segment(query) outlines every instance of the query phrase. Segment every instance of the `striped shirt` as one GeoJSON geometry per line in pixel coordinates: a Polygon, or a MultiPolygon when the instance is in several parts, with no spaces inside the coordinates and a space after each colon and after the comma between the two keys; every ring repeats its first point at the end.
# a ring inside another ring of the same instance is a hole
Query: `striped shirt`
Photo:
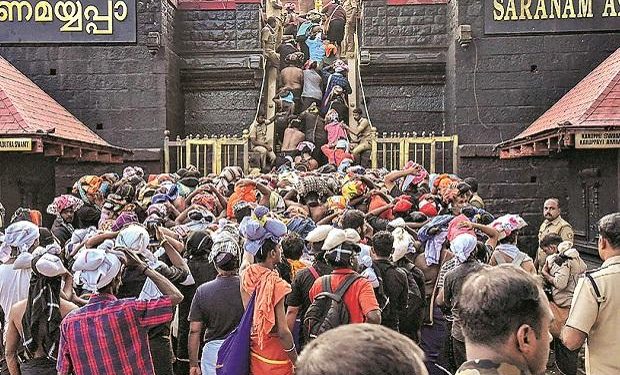
{"type": "Polygon", "coordinates": [[[154,371],[148,343],[148,329],[172,321],[173,311],[171,300],[167,297],[146,301],[141,301],[131,298],[119,299],[109,294],[93,295],[87,305],[67,315],[61,325],[61,329],[57,369],[59,374],[91,375],[130,374],[153,375],[154,371]]]}

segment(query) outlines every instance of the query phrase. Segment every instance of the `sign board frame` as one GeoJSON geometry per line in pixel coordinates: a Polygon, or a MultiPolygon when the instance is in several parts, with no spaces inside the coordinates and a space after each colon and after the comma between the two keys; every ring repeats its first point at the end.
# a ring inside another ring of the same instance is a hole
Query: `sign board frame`
{"type": "Polygon", "coordinates": [[[620,130],[614,130],[610,131],[584,131],[575,133],[575,149],[605,149],[620,148],[620,130]]]}
{"type": "Polygon", "coordinates": [[[8,0],[0,2],[0,45],[7,44],[32,44],[39,43],[62,44],[90,44],[94,43],[133,44],[137,43],[137,0],[8,0]]]}
{"type": "Polygon", "coordinates": [[[484,24],[484,34],[522,34],[611,31],[620,31],[620,4],[615,0],[483,0],[484,24]]]}
{"type": "Polygon", "coordinates": [[[33,149],[33,138],[0,138],[0,152],[31,152],[33,149]]]}

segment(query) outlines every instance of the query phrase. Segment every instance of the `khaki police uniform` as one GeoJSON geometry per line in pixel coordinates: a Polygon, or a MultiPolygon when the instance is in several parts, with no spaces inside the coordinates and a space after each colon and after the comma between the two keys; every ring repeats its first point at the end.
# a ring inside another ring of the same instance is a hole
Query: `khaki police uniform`
{"type": "Polygon", "coordinates": [[[280,58],[279,54],[276,53],[277,35],[277,31],[269,25],[265,25],[261,31],[261,39],[263,50],[263,54],[264,56],[272,66],[277,67],[279,66],[280,58]]]}
{"type": "Polygon", "coordinates": [[[359,9],[358,0],[345,0],[343,4],[344,9],[346,14],[345,35],[345,41],[346,53],[351,53],[355,52],[355,42],[354,37],[359,9]]]}
{"type": "MultiPolygon", "coordinates": [[[[559,216],[553,221],[546,220],[542,223],[539,230],[538,237],[539,242],[548,234],[554,233],[560,235],[563,241],[568,241],[574,244],[574,233],[571,225],[560,216],[559,216]]],[[[546,261],[547,254],[539,247],[537,251],[538,267],[538,273],[541,273],[543,268],[546,261]]]]}
{"type": "Polygon", "coordinates": [[[252,147],[252,151],[258,152],[259,153],[261,168],[263,168],[274,161],[276,160],[276,156],[273,150],[273,140],[268,138],[267,134],[268,130],[268,125],[254,121],[250,126],[249,132],[249,136],[252,147]],[[256,145],[252,143],[253,138],[262,143],[267,144],[271,149],[270,151],[265,147],[260,145],[256,145]]]}
{"type": "Polygon", "coordinates": [[[606,260],[600,268],[588,273],[593,282],[587,277],[580,277],[573,296],[571,309],[566,325],[587,334],[585,367],[587,375],[615,375],[620,374],[620,334],[618,330],[620,326],[620,269],[620,256],[615,256],[606,260]]]}
{"type": "Polygon", "coordinates": [[[454,375],[531,375],[530,371],[526,369],[521,369],[514,365],[506,363],[496,363],[490,360],[473,360],[464,363],[457,371],[454,375]]]}

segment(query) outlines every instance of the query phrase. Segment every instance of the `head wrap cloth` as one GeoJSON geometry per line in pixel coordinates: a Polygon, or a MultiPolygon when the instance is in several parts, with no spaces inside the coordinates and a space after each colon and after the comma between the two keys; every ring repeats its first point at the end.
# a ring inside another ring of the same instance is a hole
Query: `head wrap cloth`
{"type": "Polygon", "coordinates": [[[266,240],[271,240],[277,243],[287,232],[287,226],[279,220],[267,217],[268,209],[263,206],[257,206],[252,215],[244,218],[239,227],[239,231],[242,236],[246,238],[245,247],[244,245],[245,250],[254,255],[259,251],[266,240]]]}
{"type": "Polygon", "coordinates": [[[5,262],[8,260],[11,254],[12,248],[17,248],[20,254],[28,251],[39,238],[39,229],[37,225],[28,221],[20,221],[8,226],[4,235],[4,241],[0,246],[0,261],[5,262]]]}
{"type": "Polygon", "coordinates": [[[74,211],[76,211],[83,206],[84,202],[78,198],[72,195],[65,194],[57,197],[54,200],[47,208],[47,213],[51,215],[60,216],[61,212],[67,209],[71,209],[74,211]]]}
{"type": "Polygon", "coordinates": [[[96,293],[102,288],[111,283],[114,278],[118,275],[121,269],[121,262],[116,255],[101,249],[84,249],[78,253],[72,269],[75,273],[74,277],[77,283],[87,290],[96,293]]]}

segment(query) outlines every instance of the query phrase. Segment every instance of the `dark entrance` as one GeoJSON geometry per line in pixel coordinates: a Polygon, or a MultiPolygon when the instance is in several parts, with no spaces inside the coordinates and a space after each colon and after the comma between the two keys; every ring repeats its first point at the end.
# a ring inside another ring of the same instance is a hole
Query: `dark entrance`
{"type": "Polygon", "coordinates": [[[571,151],[570,164],[570,169],[574,177],[573,183],[569,186],[569,206],[571,222],[575,233],[575,244],[582,251],[594,255],[598,255],[597,249],[598,229],[597,223],[602,216],[619,210],[619,186],[620,152],[616,150],[595,150],[591,151],[571,151]]]}

